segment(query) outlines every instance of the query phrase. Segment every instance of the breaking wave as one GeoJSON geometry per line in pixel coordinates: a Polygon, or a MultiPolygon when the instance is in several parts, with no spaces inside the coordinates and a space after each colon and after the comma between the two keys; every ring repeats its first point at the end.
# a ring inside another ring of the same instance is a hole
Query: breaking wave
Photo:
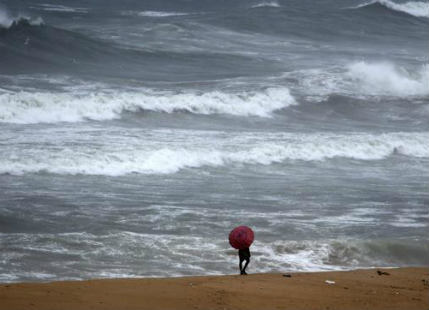
{"type": "Polygon", "coordinates": [[[422,96],[429,95],[429,65],[424,65],[417,74],[411,74],[406,70],[390,63],[376,63],[358,62],[348,66],[347,76],[354,82],[358,82],[364,94],[377,95],[411,96],[422,96]]]}
{"type": "Polygon", "coordinates": [[[202,93],[156,93],[150,90],[145,93],[133,92],[103,93],[72,94],[68,93],[18,92],[0,94],[0,122],[27,124],[36,123],[77,122],[88,119],[95,120],[108,120],[118,118],[122,112],[132,112],[143,110],[170,113],[178,111],[184,111],[197,114],[227,114],[239,116],[252,116],[269,117],[273,111],[297,104],[287,88],[269,88],[259,92],[228,93],[217,91],[202,93]]]}
{"type": "MultiPolygon", "coordinates": [[[[256,133],[248,137],[229,137],[226,141],[209,138],[205,136],[201,139],[190,132],[184,136],[176,137],[170,136],[170,141],[177,141],[166,144],[162,142],[162,137],[152,136],[153,142],[147,136],[144,145],[140,141],[124,140],[95,147],[87,146],[76,146],[59,150],[55,145],[59,142],[45,144],[41,141],[21,150],[19,145],[8,147],[1,152],[0,173],[19,174],[44,172],[58,174],[68,174],[103,175],[118,176],[132,173],[145,174],[171,174],[187,168],[216,167],[247,164],[252,165],[268,165],[290,161],[318,161],[336,158],[346,158],[358,160],[380,160],[395,154],[419,158],[429,158],[428,133],[395,133],[379,135],[362,134],[350,135],[315,134],[311,135],[288,135],[276,137],[271,135],[261,135],[256,133]],[[207,145],[207,139],[211,142],[207,145]],[[269,138],[272,142],[268,143],[269,138]]],[[[100,137],[101,142],[109,139],[100,137]]]]}
{"type": "Polygon", "coordinates": [[[53,12],[68,13],[88,13],[88,9],[79,7],[71,7],[63,5],[45,4],[40,4],[31,8],[34,8],[40,10],[53,12]]]}
{"type": "MultiPolygon", "coordinates": [[[[185,112],[204,115],[219,114],[245,116],[271,117],[272,113],[297,103],[287,87],[272,87],[257,91],[226,92],[220,91],[198,92],[164,92],[151,90],[135,91],[118,91],[54,92],[0,92],[0,122],[23,124],[67,122],[79,122],[87,120],[95,120],[100,121],[120,118],[123,112],[151,111],[164,113],[185,112]]],[[[340,94],[357,97],[375,96],[414,97],[425,97],[429,95],[429,65],[423,65],[417,72],[412,72],[403,68],[390,63],[371,63],[360,61],[342,68],[332,69],[333,72],[315,69],[289,72],[283,76],[291,77],[299,81],[297,86],[289,85],[295,92],[305,94],[308,98],[320,101],[332,94],[340,94]]]]}
{"type": "Polygon", "coordinates": [[[265,1],[260,3],[259,3],[252,6],[252,8],[271,7],[276,7],[274,8],[280,7],[279,3],[275,1],[265,1]]]}
{"type": "Polygon", "coordinates": [[[40,17],[34,18],[23,15],[19,15],[15,17],[10,16],[7,11],[3,10],[0,7],[0,30],[3,29],[8,29],[14,26],[22,23],[27,24],[33,26],[39,26],[44,24],[44,20],[40,17]]]}
{"type": "Polygon", "coordinates": [[[411,1],[403,3],[396,3],[392,1],[388,0],[377,0],[367,3],[363,4],[355,8],[367,7],[376,4],[378,4],[395,11],[403,12],[416,17],[424,17],[429,18],[429,2],[417,1],[411,1]]]}
{"type": "MultiPolygon", "coordinates": [[[[85,232],[73,233],[36,233],[0,234],[7,250],[0,252],[0,256],[4,273],[0,272],[0,281],[5,282],[13,282],[51,280],[74,280],[113,277],[171,276],[231,273],[229,266],[234,266],[237,252],[227,249],[229,245],[218,235],[202,236],[171,234],[140,233],[127,231],[105,234],[94,234],[85,232]],[[46,269],[54,256],[62,259],[62,263],[75,268],[59,269],[47,274],[46,269]],[[28,258],[36,253],[43,260],[38,264],[23,264],[23,257],[28,258]],[[142,252],[146,261],[151,261],[151,265],[141,268],[142,252]],[[112,270],[111,265],[112,260],[123,263],[112,270]],[[17,255],[9,248],[16,249],[17,244],[21,250],[17,255]],[[75,265],[77,258],[86,268],[75,265]]],[[[420,266],[425,264],[429,256],[429,248],[423,240],[391,240],[373,239],[368,241],[338,238],[340,239],[304,240],[297,241],[289,240],[258,240],[251,246],[254,257],[251,267],[260,272],[346,270],[357,268],[404,266],[420,266]]],[[[183,225],[174,215],[167,213],[162,217],[145,214],[144,219],[153,218],[162,221],[168,218],[168,228],[183,225]]],[[[216,218],[226,218],[217,211],[216,218]]],[[[230,224],[230,218],[220,222],[230,224]]],[[[206,219],[207,213],[200,215],[206,219]]],[[[138,217],[141,226],[142,219],[138,217]]]]}
{"type": "Polygon", "coordinates": [[[179,12],[174,12],[156,11],[126,11],[122,12],[122,15],[132,16],[149,17],[163,17],[180,16],[189,15],[189,13],[179,12]]]}
{"type": "Polygon", "coordinates": [[[422,241],[418,242],[414,242],[393,240],[374,240],[370,241],[350,240],[313,240],[309,241],[277,241],[267,245],[256,245],[254,251],[260,251],[263,255],[264,261],[270,262],[271,270],[277,270],[280,266],[286,269],[297,270],[325,270],[383,266],[389,267],[393,266],[412,265],[420,265],[429,255],[429,248],[423,245],[422,241]]]}
{"type": "Polygon", "coordinates": [[[360,98],[364,98],[368,96],[413,97],[425,97],[429,95],[429,64],[424,64],[418,69],[413,71],[389,62],[369,62],[362,61],[349,64],[343,67],[333,67],[326,69],[310,69],[288,72],[282,76],[287,79],[293,79],[298,80],[297,91],[306,95],[307,99],[319,101],[325,100],[327,96],[334,94],[338,94],[360,98]]]}

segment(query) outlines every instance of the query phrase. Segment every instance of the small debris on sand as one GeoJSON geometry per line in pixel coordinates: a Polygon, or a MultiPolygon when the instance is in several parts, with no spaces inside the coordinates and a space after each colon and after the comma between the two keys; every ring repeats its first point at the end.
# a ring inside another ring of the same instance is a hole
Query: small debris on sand
{"type": "Polygon", "coordinates": [[[384,275],[391,275],[387,272],[385,272],[383,271],[377,270],[377,273],[379,276],[384,275]]]}

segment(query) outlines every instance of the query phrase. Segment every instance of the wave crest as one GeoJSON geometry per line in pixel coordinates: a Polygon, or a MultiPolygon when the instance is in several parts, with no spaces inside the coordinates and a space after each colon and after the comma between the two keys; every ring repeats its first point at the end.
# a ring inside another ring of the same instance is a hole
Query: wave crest
{"type": "Polygon", "coordinates": [[[52,12],[69,13],[88,13],[88,9],[87,8],[77,7],[71,7],[63,5],[55,4],[39,4],[34,7],[30,7],[40,10],[52,12]]]}
{"type": "Polygon", "coordinates": [[[357,82],[366,94],[375,95],[413,96],[425,96],[429,94],[429,65],[424,65],[418,73],[413,76],[406,70],[389,63],[367,63],[362,61],[349,65],[347,75],[353,81],[357,82]]]}
{"type": "Polygon", "coordinates": [[[87,120],[106,120],[118,118],[122,112],[132,112],[143,110],[170,113],[178,111],[184,111],[197,114],[226,114],[240,116],[249,116],[270,117],[272,111],[274,111],[297,103],[287,88],[269,88],[262,91],[254,92],[228,93],[217,91],[202,93],[157,93],[149,90],[144,93],[133,92],[72,94],[66,93],[44,93],[40,92],[34,93],[26,92],[6,93],[0,94],[0,122],[28,124],[36,123],[75,122],[87,120]]]}
{"type": "Polygon", "coordinates": [[[259,3],[252,6],[251,8],[255,8],[268,7],[272,7],[276,8],[280,7],[280,4],[276,1],[265,1],[260,3],[259,3]]]}
{"type": "Polygon", "coordinates": [[[44,23],[43,19],[41,17],[33,18],[28,16],[22,15],[18,15],[17,17],[13,17],[9,15],[6,11],[0,9],[0,30],[3,29],[7,29],[20,25],[25,24],[23,25],[38,26],[43,25],[44,23]]]}
{"type": "Polygon", "coordinates": [[[428,133],[397,133],[377,135],[363,134],[342,135],[322,134],[271,134],[252,133],[245,136],[211,137],[208,142],[207,133],[199,136],[194,132],[168,134],[168,142],[166,146],[162,133],[153,132],[135,140],[111,135],[98,139],[107,142],[96,147],[87,146],[71,141],[73,148],[66,148],[59,151],[55,141],[55,135],[45,136],[44,140],[28,142],[32,145],[23,151],[20,143],[6,147],[0,152],[0,173],[20,174],[44,172],[58,174],[68,174],[103,175],[118,176],[132,173],[145,174],[172,174],[188,168],[217,167],[244,165],[268,165],[292,161],[320,161],[338,158],[345,158],[357,160],[380,160],[395,154],[417,158],[429,158],[429,147],[426,142],[429,138],[428,133]],[[114,143],[106,143],[113,138],[114,143]]]}
{"type": "Polygon", "coordinates": [[[389,9],[400,12],[406,13],[413,16],[418,17],[424,17],[429,18],[429,3],[421,1],[411,1],[403,3],[396,3],[392,1],[388,0],[377,0],[365,3],[355,8],[365,7],[377,4],[381,5],[389,9]]]}
{"type": "Polygon", "coordinates": [[[351,63],[343,67],[334,66],[327,69],[307,69],[288,72],[282,75],[285,79],[294,79],[298,81],[297,89],[293,89],[295,93],[302,93],[307,100],[319,102],[326,100],[331,94],[337,94],[359,98],[364,98],[376,96],[380,96],[406,98],[414,98],[425,97],[429,95],[429,64],[424,64],[417,68],[412,70],[387,62],[369,62],[361,61],[351,63]]]}
{"type": "Polygon", "coordinates": [[[191,13],[181,12],[175,12],[157,11],[124,11],[120,14],[127,16],[131,16],[150,17],[159,18],[163,17],[182,16],[188,15],[191,13]]]}

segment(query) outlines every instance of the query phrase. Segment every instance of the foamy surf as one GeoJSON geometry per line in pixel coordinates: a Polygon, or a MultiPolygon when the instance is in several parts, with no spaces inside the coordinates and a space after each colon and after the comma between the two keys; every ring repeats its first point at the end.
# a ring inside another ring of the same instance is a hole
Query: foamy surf
{"type": "Polygon", "coordinates": [[[51,12],[71,13],[88,13],[88,9],[86,8],[76,7],[72,7],[63,5],[47,4],[39,4],[39,5],[35,7],[31,7],[40,10],[51,12]]]}
{"type": "Polygon", "coordinates": [[[39,26],[44,24],[43,18],[39,17],[35,18],[20,14],[17,16],[12,16],[5,10],[1,8],[0,9],[0,31],[2,27],[7,29],[14,25],[15,25],[21,22],[25,22],[32,26],[39,26]]]}
{"type": "Polygon", "coordinates": [[[265,2],[261,2],[252,6],[252,8],[258,8],[269,7],[276,8],[280,7],[280,4],[276,1],[263,1],[265,2]]]}
{"type": "Polygon", "coordinates": [[[243,165],[267,165],[297,161],[320,161],[339,158],[367,161],[384,159],[394,154],[417,158],[429,158],[429,147],[426,142],[429,138],[429,133],[393,133],[380,135],[360,134],[341,135],[329,134],[271,134],[251,133],[244,135],[232,135],[225,137],[223,133],[201,133],[189,131],[175,133],[140,132],[139,136],[125,137],[114,133],[98,138],[102,143],[94,147],[74,141],[55,141],[55,134],[32,137],[37,141],[31,145],[32,141],[17,140],[18,144],[3,148],[0,153],[0,174],[14,174],[39,173],[97,175],[119,176],[133,173],[140,174],[173,174],[185,169],[204,169],[212,167],[231,167],[243,165]],[[58,150],[57,143],[77,145],[58,150]],[[26,150],[18,150],[22,142],[27,145],[26,150]]]}
{"type": "Polygon", "coordinates": [[[328,95],[337,94],[359,98],[373,97],[424,98],[429,95],[429,65],[425,64],[414,70],[407,69],[391,62],[374,62],[361,61],[357,62],[352,62],[344,66],[335,66],[323,69],[308,69],[290,72],[283,74],[284,78],[296,79],[299,81],[295,87],[290,86],[293,91],[305,94],[308,99],[319,101],[324,100],[328,95]]]}
{"type": "Polygon", "coordinates": [[[400,12],[406,13],[413,16],[418,17],[424,17],[429,18],[429,2],[419,1],[411,1],[402,3],[398,3],[388,0],[375,0],[358,6],[353,8],[359,8],[369,6],[377,3],[384,6],[389,9],[400,12]]]}
{"type": "MultiPolygon", "coordinates": [[[[138,233],[130,231],[123,231],[104,234],[80,233],[0,234],[6,245],[18,244],[27,251],[45,259],[35,266],[23,263],[23,259],[28,258],[30,254],[10,255],[0,252],[0,264],[8,264],[12,273],[0,273],[0,281],[5,282],[15,282],[23,279],[32,281],[89,279],[98,278],[115,278],[144,276],[171,276],[219,274],[231,273],[236,263],[236,251],[231,250],[222,234],[210,235],[204,234],[200,236],[170,234],[138,233]],[[58,273],[42,272],[49,268],[52,256],[64,257],[63,264],[77,267],[64,269],[58,273]],[[141,259],[152,263],[146,268],[141,268],[141,259]],[[112,269],[111,261],[124,262],[112,269]],[[79,270],[79,263],[84,263],[85,269],[79,270]],[[207,254],[200,256],[197,249],[207,254]],[[164,268],[169,265],[171,270],[164,268]]],[[[400,266],[411,257],[414,264],[421,264],[429,253],[429,249],[423,245],[423,240],[410,241],[374,239],[367,241],[359,241],[344,238],[311,240],[290,240],[283,238],[274,241],[261,236],[252,246],[252,262],[248,268],[253,272],[278,272],[282,270],[295,271],[341,270],[375,266],[400,266]]],[[[233,221],[227,212],[212,211],[207,209],[200,216],[220,219],[220,225],[227,227],[233,221]]],[[[173,208],[171,213],[165,213],[160,220],[163,225],[170,226],[177,221],[178,216],[173,208]]],[[[280,213],[268,214],[251,214],[255,216],[264,216],[269,222],[277,217],[287,220],[287,214],[280,213]]],[[[308,228],[315,228],[310,219],[300,221],[308,228]]],[[[187,229],[194,221],[184,224],[187,229]]],[[[156,228],[158,220],[153,222],[156,228]]]]}
{"type": "Polygon", "coordinates": [[[179,93],[146,91],[138,92],[100,92],[77,94],[70,93],[16,92],[9,92],[0,94],[0,122],[24,124],[66,122],[77,122],[87,120],[107,120],[120,118],[122,112],[134,112],[138,110],[142,110],[169,113],[180,111],[206,115],[213,114],[226,114],[238,116],[247,116],[270,117],[272,112],[297,103],[287,88],[268,88],[261,91],[254,91],[231,93],[216,91],[200,93],[196,92],[179,93]]]}
{"type": "Polygon", "coordinates": [[[164,17],[181,16],[189,15],[191,13],[181,12],[177,12],[157,11],[124,11],[123,10],[122,15],[132,16],[149,17],[160,18],[164,17]]]}
{"type": "Polygon", "coordinates": [[[349,65],[347,75],[352,81],[360,85],[363,94],[376,95],[410,96],[425,96],[429,95],[429,65],[423,65],[418,73],[412,74],[403,68],[399,67],[387,62],[385,63],[376,63],[359,62],[349,65]]]}
{"type": "Polygon", "coordinates": [[[85,6],[59,1],[38,5],[31,1],[2,0],[3,18],[0,34],[0,282],[50,281],[82,278],[225,274],[237,273],[237,253],[228,245],[227,234],[234,226],[247,225],[256,231],[249,272],[288,272],[292,270],[321,270],[422,265],[429,261],[427,230],[429,223],[428,211],[429,113],[427,37],[428,19],[420,0],[358,1],[348,5],[342,0],[318,1],[236,0],[227,2],[194,0],[176,1],[109,1],[99,0],[85,1],[85,6]],[[343,7],[371,1],[368,6],[348,11],[343,7]],[[38,15],[47,21],[44,26],[30,26],[38,15]],[[33,18],[19,19],[20,13],[33,18]]]}

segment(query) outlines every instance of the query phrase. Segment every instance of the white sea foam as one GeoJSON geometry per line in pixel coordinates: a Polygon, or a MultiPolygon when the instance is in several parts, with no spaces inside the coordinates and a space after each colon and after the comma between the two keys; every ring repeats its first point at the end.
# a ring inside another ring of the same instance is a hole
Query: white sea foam
{"type": "Polygon", "coordinates": [[[0,8],[0,27],[5,28],[9,28],[12,24],[14,20],[14,19],[10,17],[8,13],[0,8]]]}
{"type": "Polygon", "coordinates": [[[352,81],[357,83],[362,89],[363,93],[373,95],[415,96],[424,96],[429,95],[429,65],[424,65],[419,72],[413,75],[403,68],[394,65],[390,63],[368,63],[363,61],[349,65],[347,75],[352,81]]]}
{"type": "Polygon", "coordinates": [[[33,26],[39,26],[45,23],[41,17],[34,18],[24,15],[20,14],[17,16],[12,16],[5,10],[0,8],[0,28],[10,28],[14,23],[18,23],[19,21],[24,20],[33,26]]]}
{"type": "Polygon", "coordinates": [[[335,158],[347,158],[359,160],[380,160],[397,153],[416,158],[429,158],[428,133],[395,133],[379,135],[361,134],[344,135],[322,134],[294,134],[280,136],[254,133],[249,135],[225,138],[193,135],[191,131],[186,134],[181,133],[171,134],[165,137],[154,132],[145,134],[138,138],[121,137],[122,133],[116,133],[117,137],[98,138],[105,143],[92,147],[86,143],[66,142],[76,146],[72,148],[56,146],[55,137],[46,136],[44,141],[39,135],[28,137],[34,141],[17,140],[17,144],[2,148],[0,155],[0,173],[19,174],[45,172],[57,174],[66,174],[105,175],[115,176],[133,173],[144,174],[172,174],[184,169],[192,168],[249,165],[268,165],[290,161],[318,161],[335,158]],[[22,150],[21,143],[26,143],[26,148],[22,150]]]}
{"type": "MultiPolygon", "coordinates": [[[[168,276],[236,273],[236,251],[230,249],[224,234],[206,235],[197,236],[193,235],[141,233],[122,231],[107,234],[67,235],[62,233],[50,234],[31,234],[31,239],[27,238],[28,234],[2,234],[1,237],[9,244],[13,244],[13,248],[0,252],[0,281],[11,282],[27,279],[35,280],[62,279],[83,279],[105,277],[168,276]],[[37,253],[38,257],[50,257],[46,260],[40,259],[39,264],[22,264],[22,258],[15,258],[2,265],[1,259],[7,252],[16,250],[18,244],[21,250],[30,245],[37,245],[33,251],[26,254],[37,253]],[[72,257],[65,255],[59,260],[52,262],[53,252],[38,252],[37,246],[45,247],[48,243],[64,247],[67,252],[73,253],[72,257]],[[112,261],[121,262],[112,267],[112,261]],[[79,264],[76,264],[76,256],[79,256],[79,264]],[[143,260],[145,268],[140,268],[143,260]]],[[[301,240],[290,240],[278,239],[274,241],[268,240],[260,235],[252,246],[252,262],[249,266],[249,272],[307,271],[351,269],[360,267],[384,266],[388,263],[397,265],[407,263],[409,258],[401,253],[408,250],[416,255],[427,255],[427,250],[417,242],[374,240],[369,242],[343,239],[301,240]]]]}
{"type": "Polygon", "coordinates": [[[82,121],[86,119],[97,120],[106,120],[119,118],[121,113],[127,111],[133,112],[141,109],[151,111],[170,113],[177,111],[185,111],[197,114],[227,114],[241,116],[252,116],[269,117],[273,111],[292,105],[297,104],[287,88],[269,88],[263,91],[255,92],[227,93],[218,91],[202,93],[156,93],[151,91],[141,92],[103,92],[76,94],[67,93],[19,92],[9,92],[0,94],[0,122],[29,124],[33,123],[74,122],[82,121]]]}
{"type": "Polygon", "coordinates": [[[88,11],[88,9],[87,8],[83,8],[71,7],[62,5],[46,4],[41,4],[37,7],[34,8],[40,9],[46,11],[60,12],[67,13],[87,13],[88,11]]]}
{"type": "Polygon", "coordinates": [[[418,209],[408,208],[404,208],[406,209],[398,210],[395,215],[395,220],[394,220],[389,223],[391,226],[398,227],[428,227],[428,224],[429,214],[421,212],[422,211],[418,209]]]}
{"type": "Polygon", "coordinates": [[[294,90],[305,95],[306,98],[312,101],[321,101],[331,94],[341,94],[361,98],[372,96],[407,97],[424,97],[429,95],[429,65],[425,64],[415,70],[411,70],[388,62],[369,62],[362,61],[351,63],[343,67],[333,67],[325,69],[311,69],[288,72],[282,76],[300,81],[294,90]]]}
{"type": "Polygon", "coordinates": [[[363,7],[377,3],[378,3],[392,10],[403,12],[418,17],[424,17],[429,18],[429,2],[419,1],[412,1],[401,3],[396,3],[392,1],[388,0],[376,0],[354,7],[357,8],[363,7]]]}
{"type": "Polygon", "coordinates": [[[252,8],[270,7],[280,7],[280,4],[276,1],[266,1],[259,3],[252,6],[252,8]]]}
{"type": "Polygon", "coordinates": [[[163,17],[180,16],[189,15],[189,13],[183,12],[175,12],[157,11],[124,11],[120,14],[130,16],[150,17],[154,17],[159,18],[163,17]]]}

